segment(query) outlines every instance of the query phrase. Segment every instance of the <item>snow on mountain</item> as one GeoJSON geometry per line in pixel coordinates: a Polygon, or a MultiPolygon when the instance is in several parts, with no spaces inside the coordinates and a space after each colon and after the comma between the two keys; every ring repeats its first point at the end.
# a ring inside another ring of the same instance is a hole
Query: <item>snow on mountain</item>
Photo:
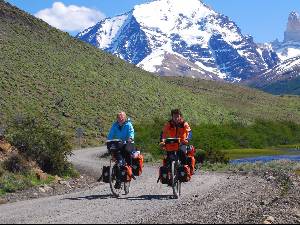
{"type": "Polygon", "coordinates": [[[289,16],[286,30],[284,34],[284,40],[281,42],[277,40],[271,43],[271,46],[274,51],[276,51],[277,54],[281,60],[282,61],[283,61],[300,56],[300,16],[297,12],[293,11],[295,12],[291,12],[289,16]]]}
{"type": "Polygon", "coordinates": [[[144,4],[135,6],[133,10],[125,14],[112,18],[108,18],[100,22],[96,25],[84,31],[76,37],[106,51],[114,54],[125,60],[151,72],[158,73],[163,76],[188,76],[214,80],[223,79],[232,82],[239,82],[264,72],[276,65],[279,61],[278,57],[271,48],[261,48],[255,44],[251,36],[244,36],[238,26],[227,17],[214,11],[199,0],[157,0],[144,4]]]}
{"type": "Polygon", "coordinates": [[[260,75],[253,77],[249,80],[246,81],[245,84],[257,87],[257,88],[261,88],[265,86],[267,86],[273,83],[275,83],[286,80],[292,80],[297,78],[300,77],[300,56],[292,58],[291,58],[284,61],[273,68],[260,75]]]}

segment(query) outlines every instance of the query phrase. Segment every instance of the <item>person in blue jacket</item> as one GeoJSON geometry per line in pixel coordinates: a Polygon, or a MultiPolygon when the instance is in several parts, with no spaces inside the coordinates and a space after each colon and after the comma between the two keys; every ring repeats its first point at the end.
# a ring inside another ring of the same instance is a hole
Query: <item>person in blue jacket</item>
{"type": "MultiPolygon", "coordinates": [[[[108,140],[120,139],[121,140],[125,143],[122,147],[118,152],[114,153],[114,158],[115,158],[117,162],[118,170],[119,172],[121,167],[126,165],[126,164],[131,166],[131,156],[132,150],[133,152],[135,148],[134,145],[134,130],[133,125],[130,119],[128,118],[127,117],[125,112],[119,112],[117,116],[117,121],[113,123],[112,127],[111,128],[107,137],[108,140]]],[[[117,189],[121,187],[121,183],[120,182],[116,182],[115,188],[117,189]]]]}
{"type": "Polygon", "coordinates": [[[130,119],[127,119],[126,113],[124,112],[120,112],[117,116],[117,121],[113,123],[113,124],[108,135],[107,139],[110,140],[116,139],[120,139],[125,142],[132,143],[134,140],[134,129],[132,123],[130,119]]]}

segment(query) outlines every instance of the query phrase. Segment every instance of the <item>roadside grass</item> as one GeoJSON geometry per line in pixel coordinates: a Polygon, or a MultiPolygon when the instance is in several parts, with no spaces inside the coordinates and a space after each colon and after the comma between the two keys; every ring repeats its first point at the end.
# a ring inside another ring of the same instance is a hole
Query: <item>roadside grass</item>
{"type": "Polygon", "coordinates": [[[285,155],[300,155],[300,151],[299,153],[286,150],[278,150],[270,148],[271,149],[237,149],[225,150],[221,151],[224,152],[229,158],[231,160],[246,158],[256,157],[263,156],[285,155]]]}
{"type": "Polygon", "coordinates": [[[285,145],[280,145],[275,148],[283,149],[287,149],[298,150],[300,151],[300,142],[299,144],[285,145]]]}
{"type": "Polygon", "coordinates": [[[0,178],[0,196],[2,196],[8,193],[14,193],[14,192],[23,190],[36,186],[44,185],[45,184],[49,184],[54,181],[54,177],[49,175],[47,180],[39,180],[33,172],[25,174],[18,174],[6,172],[0,178]]]}

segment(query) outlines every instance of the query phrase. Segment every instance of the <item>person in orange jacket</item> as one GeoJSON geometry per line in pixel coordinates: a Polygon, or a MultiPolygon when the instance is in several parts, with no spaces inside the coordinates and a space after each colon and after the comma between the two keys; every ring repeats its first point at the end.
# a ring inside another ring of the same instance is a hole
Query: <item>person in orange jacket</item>
{"type": "Polygon", "coordinates": [[[191,138],[191,130],[190,125],[186,122],[184,120],[181,112],[179,109],[175,109],[171,111],[171,120],[165,124],[165,125],[163,129],[161,140],[163,142],[168,138],[180,138],[181,140],[181,144],[184,145],[188,144],[191,138]]]}
{"type": "MultiPolygon", "coordinates": [[[[164,150],[167,150],[164,143],[167,138],[180,138],[181,144],[180,142],[179,157],[180,160],[183,164],[191,164],[192,170],[193,171],[194,171],[195,165],[195,160],[193,156],[192,157],[192,162],[190,163],[188,161],[188,157],[190,149],[189,143],[192,137],[192,131],[189,124],[185,121],[181,112],[179,109],[175,109],[171,111],[171,120],[166,123],[163,129],[161,136],[161,145],[164,150]]],[[[165,159],[164,162],[165,164],[165,159]]]]}

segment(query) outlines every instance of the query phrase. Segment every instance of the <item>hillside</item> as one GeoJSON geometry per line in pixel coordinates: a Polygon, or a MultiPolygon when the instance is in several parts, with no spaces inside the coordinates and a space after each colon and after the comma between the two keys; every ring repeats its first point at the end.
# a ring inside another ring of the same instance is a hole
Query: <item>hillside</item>
{"type": "Polygon", "coordinates": [[[294,57],[284,61],[270,70],[258,76],[256,76],[249,80],[246,84],[255,88],[258,88],[267,92],[278,95],[283,94],[289,94],[300,95],[300,82],[299,84],[300,76],[300,56],[294,57]]]}
{"type": "Polygon", "coordinates": [[[1,123],[5,124],[8,119],[28,115],[45,119],[57,128],[74,136],[76,128],[81,127],[85,130],[85,134],[91,139],[95,139],[101,126],[104,135],[119,110],[125,110],[137,124],[158,117],[167,119],[170,108],[181,107],[187,118],[195,123],[217,123],[229,121],[241,121],[247,123],[259,118],[278,120],[290,119],[299,123],[300,119],[300,102],[298,97],[277,97],[247,88],[225,84],[190,79],[184,80],[170,78],[166,80],[144,71],[118,58],[69,36],[68,34],[55,29],[26,13],[0,0],[0,83],[1,123]]]}
{"type": "Polygon", "coordinates": [[[264,91],[278,95],[283,94],[289,94],[296,95],[300,95],[300,77],[289,80],[285,80],[276,82],[264,87],[263,88],[264,91]]]}

